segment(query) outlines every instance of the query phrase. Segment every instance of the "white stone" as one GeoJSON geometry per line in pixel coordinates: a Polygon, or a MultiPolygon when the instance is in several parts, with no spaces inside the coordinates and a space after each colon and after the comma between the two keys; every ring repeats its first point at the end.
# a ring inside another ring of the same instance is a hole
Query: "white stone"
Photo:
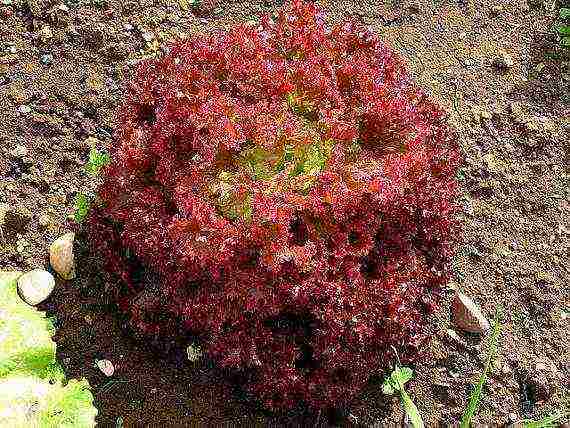
{"type": "Polygon", "coordinates": [[[114,372],[114,367],[111,361],[104,359],[102,360],[97,360],[96,364],[99,369],[100,369],[102,373],[109,377],[113,376],[114,372]]]}
{"type": "Polygon", "coordinates": [[[18,280],[18,290],[20,295],[25,302],[31,305],[36,305],[46,300],[52,292],[55,286],[55,279],[49,272],[42,270],[35,270],[22,275],[18,280]]]}

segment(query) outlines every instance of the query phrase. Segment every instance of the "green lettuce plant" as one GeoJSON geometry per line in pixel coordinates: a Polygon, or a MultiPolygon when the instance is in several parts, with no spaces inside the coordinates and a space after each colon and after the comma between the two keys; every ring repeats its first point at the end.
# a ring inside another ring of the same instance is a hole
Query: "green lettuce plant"
{"type": "Polygon", "coordinates": [[[14,272],[0,272],[0,426],[17,428],[32,427],[47,428],[72,427],[85,428],[95,426],[95,417],[98,411],[93,405],[93,396],[90,391],[89,383],[84,379],[66,381],[62,368],[56,361],[56,343],[52,340],[54,326],[44,313],[28,305],[19,298],[17,290],[17,280],[21,274],[14,272]]]}

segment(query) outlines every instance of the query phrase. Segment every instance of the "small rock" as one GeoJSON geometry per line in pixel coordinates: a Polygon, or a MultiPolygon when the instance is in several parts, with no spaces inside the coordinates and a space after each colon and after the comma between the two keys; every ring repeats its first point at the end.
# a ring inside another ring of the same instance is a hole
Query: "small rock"
{"type": "Polygon", "coordinates": [[[16,251],[21,254],[25,252],[27,247],[30,245],[29,242],[24,239],[18,239],[16,243],[16,251]]]}
{"type": "Polygon", "coordinates": [[[196,345],[192,344],[187,347],[187,356],[189,361],[194,362],[198,361],[201,357],[202,356],[202,352],[200,348],[196,345]]]}
{"type": "Polygon", "coordinates": [[[142,37],[145,42],[151,42],[155,37],[154,33],[148,31],[142,33],[142,37]]]}
{"type": "Polygon", "coordinates": [[[453,330],[451,329],[447,329],[446,332],[446,336],[453,342],[465,348],[469,347],[468,346],[466,342],[453,330]]]}
{"type": "Polygon", "coordinates": [[[53,55],[51,54],[45,54],[40,57],[40,62],[44,65],[50,65],[53,61],[53,55]]]}
{"type": "Polygon", "coordinates": [[[502,69],[508,69],[514,66],[514,61],[511,55],[504,50],[500,50],[497,57],[494,59],[493,63],[497,68],[502,69]]]}
{"type": "Polygon", "coordinates": [[[42,270],[35,270],[25,274],[18,279],[18,291],[23,300],[30,305],[36,305],[46,300],[52,292],[55,286],[55,279],[49,272],[42,270]]]}
{"type": "Polygon", "coordinates": [[[31,108],[29,106],[25,105],[21,105],[20,107],[19,105],[18,111],[23,114],[29,114],[31,112],[31,108]]]}
{"type": "Polygon", "coordinates": [[[483,333],[490,329],[489,323],[475,303],[467,296],[457,291],[452,306],[453,319],[456,325],[463,330],[472,333],[483,333]]]}
{"type": "Polygon", "coordinates": [[[555,364],[549,359],[545,357],[541,357],[535,365],[533,370],[527,378],[527,383],[533,387],[539,400],[546,400],[550,397],[555,394],[556,390],[561,383],[562,377],[555,364]]]}
{"type": "Polygon", "coordinates": [[[48,227],[50,224],[51,220],[49,215],[44,213],[45,214],[40,215],[38,219],[38,224],[42,227],[48,227]]]}
{"type": "Polygon", "coordinates": [[[492,7],[491,11],[494,16],[497,16],[501,14],[505,11],[505,9],[503,5],[496,5],[492,7]]]}
{"type": "Polygon", "coordinates": [[[25,146],[19,145],[14,148],[14,149],[10,151],[10,155],[15,158],[22,158],[26,156],[27,156],[28,152],[27,148],[25,146]]]}
{"type": "Polygon", "coordinates": [[[114,367],[111,361],[104,359],[102,360],[97,360],[96,364],[100,371],[108,377],[109,377],[113,376],[114,372],[114,367]]]}
{"type": "Polygon", "coordinates": [[[49,250],[50,256],[50,263],[54,270],[64,279],[69,280],[75,278],[75,266],[73,249],[74,233],[68,233],[59,238],[52,243],[49,250]]]}
{"type": "Polygon", "coordinates": [[[40,37],[43,42],[46,42],[53,37],[53,33],[49,25],[44,25],[40,31],[39,33],[40,37]]]}

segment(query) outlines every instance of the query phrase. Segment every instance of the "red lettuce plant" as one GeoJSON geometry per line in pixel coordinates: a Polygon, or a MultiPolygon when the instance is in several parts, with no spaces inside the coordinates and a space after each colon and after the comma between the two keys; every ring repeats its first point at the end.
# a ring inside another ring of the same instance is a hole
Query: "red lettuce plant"
{"type": "Polygon", "coordinates": [[[445,122],[444,112],[411,82],[400,59],[375,36],[353,21],[329,29],[318,6],[295,1],[273,17],[265,16],[258,27],[241,25],[226,32],[195,36],[172,44],[164,57],[140,63],[120,113],[111,164],[100,192],[100,206],[91,212],[88,228],[94,250],[103,256],[107,271],[117,275],[116,297],[138,331],[155,338],[187,332],[200,335],[208,355],[221,366],[254,373],[246,387],[271,408],[286,408],[302,402],[314,408],[347,404],[372,375],[389,365],[392,347],[411,358],[426,336],[427,314],[435,307],[441,287],[449,279],[451,250],[457,235],[454,175],[460,162],[456,140],[445,122]]]}

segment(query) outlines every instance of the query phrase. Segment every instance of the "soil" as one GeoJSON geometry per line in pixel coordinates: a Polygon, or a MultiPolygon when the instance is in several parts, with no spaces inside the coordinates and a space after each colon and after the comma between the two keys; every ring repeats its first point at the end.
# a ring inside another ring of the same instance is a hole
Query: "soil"
{"type": "MultiPolygon", "coordinates": [[[[482,370],[488,346],[488,335],[451,334],[450,302],[456,287],[472,298],[490,320],[500,306],[503,321],[497,354],[475,422],[497,426],[570,409],[570,256],[570,78],[567,52],[560,49],[553,28],[561,2],[530,0],[488,1],[467,0],[399,1],[365,1],[320,1],[332,22],[354,15],[378,32],[405,58],[416,81],[448,110],[451,123],[459,132],[465,163],[459,175],[462,192],[464,241],[455,258],[456,277],[433,324],[433,339],[425,354],[432,357],[417,363],[407,388],[428,426],[454,424],[461,418],[471,390],[482,370]]],[[[274,1],[204,3],[201,11],[184,11],[176,1],[54,0],[5,0],[0,3],[0,200],[8,210],[0,238],[0,269],[47,268],[47,247],[66,230],[77,192],[94,191],[99,183],[83,171],[92,143],[103,151],[111,145],[115,110],[120,103],[126,81],[138,58],[159,54],[163,41],[177,35],[222,28],[279,7],[274,1]]],[[[101,426],[325,426],[334,422],[330,415],[307,415],[301,411],[279,416],[266,413],[239,395],[228,378],[206,362],[193,366],[180,351],[158,352],[126,332],[114,307],[101,299],[101,277],[88,258],[83,258],[78,243],[79,276],[74,281],[58,281],[55,292],[42,307],[57,318],[58,355],[69,377],[86,377],[93,388],[101,426]],[[100,358],[111,360],[116,374],[108,379],[94,364],[100,358]]],[[[379,381],[372,381],[345,416],[335,419],[344,426],[400,426],[405,419],[398,399],[381,395],[379,381]]]]}

